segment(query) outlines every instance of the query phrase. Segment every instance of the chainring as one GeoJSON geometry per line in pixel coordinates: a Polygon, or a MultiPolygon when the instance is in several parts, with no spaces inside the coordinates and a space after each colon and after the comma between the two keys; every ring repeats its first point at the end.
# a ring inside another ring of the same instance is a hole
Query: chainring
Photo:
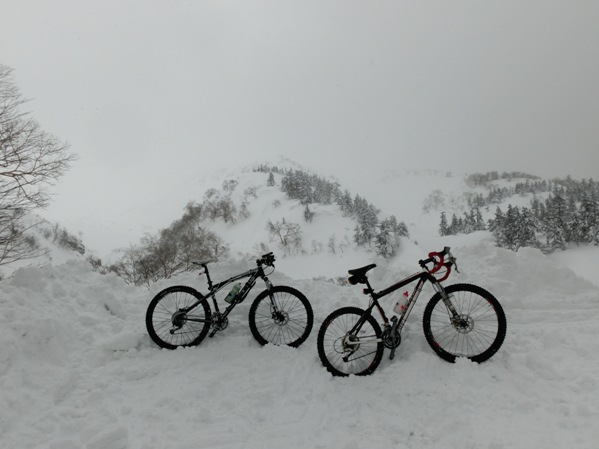
{"type": "Polygon", "coordinates": [[[229,318],[223,317],[221,313],[216,313],[212,315],[211,320],[211,326],[216,330],[221,331],[227,328],[228,324],[229,324],[228,319],[229,318]]]}
{"type": "Polygon", "coordinates": [[[394,336],[392,336],[391,328],[388,328],[383,331],[382,336],[382,340],[385,347],[389,349],[398,348],[401,343],[401,337],[399,332],[397,329],[394,333],[394,336]]]}

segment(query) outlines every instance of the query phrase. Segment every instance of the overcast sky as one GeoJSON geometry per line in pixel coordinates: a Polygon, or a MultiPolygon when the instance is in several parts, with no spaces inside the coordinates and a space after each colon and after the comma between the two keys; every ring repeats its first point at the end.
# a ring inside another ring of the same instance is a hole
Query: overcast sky
{"type": "Polygon", "coordinates": [[[337,174],[342,181],[357,179],[364,167],[442,169],[458,172],[520,170],[543,176],[566,176],[599,179],[599,2],[595,0],[519,0],[303,1],[29,0],[2,0],[0,7],[0,62],[14,69],[13,78],[24,96],[31,99],[27,106],[45,130],[69,142],[80,158],[55,190],[57,195],[50,213],[127,221],[126,205],[161,194],[182,204],[197,195],[184,189],[190,179],[231,163],[264,161],[282,154],[324,174],[337,174]]]}

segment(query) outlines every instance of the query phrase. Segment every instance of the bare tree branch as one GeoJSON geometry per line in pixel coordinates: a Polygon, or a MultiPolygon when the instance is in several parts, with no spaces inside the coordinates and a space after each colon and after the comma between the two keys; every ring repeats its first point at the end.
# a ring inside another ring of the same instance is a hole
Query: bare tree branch
{"type": "Polygon", "coordinates": [[[37,251],[28,241],[24,233],[29,228],[23,222],[23,218],[29,211],[47,206],[50,198],[48,188],[56,183],[65,173],[76,158],[74,154],[70,153],[68,144],[42,130],[39,124],[26,113],[21,112],[20,108],[26,101],[20,94],[12,79],[11,69],[0,63],[0,265],[16,260],[37,255],[37,251]]]}

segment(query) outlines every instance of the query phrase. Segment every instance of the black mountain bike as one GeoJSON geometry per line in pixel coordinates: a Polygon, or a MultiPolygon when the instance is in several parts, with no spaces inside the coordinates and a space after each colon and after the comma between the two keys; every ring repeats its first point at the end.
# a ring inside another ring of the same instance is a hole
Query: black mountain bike
{"type": "Polygon", "coordinates": [[[298,347],[307,339],[313,326],[313,313],[310,303],[302,293],[292,287],[284,286],[273,286],[264,271],[264,267],[272,268],[268,275],[273,274],[275,259],[273,253],[267,253],[256,261],[257,267],[213,285],[208,269],[211,260],[191,262],[203,269],[199,274],[205,273],[209,290],[205,296],[193,288],[186,286],[172,286],[161,291],[153,298],[148,307],[146,315],[146,325],[149,335],[156,344],[166,349],[176,349],[177,347],[198,345],[208,335],[210,339],[218,332],[227,328],[229,313],[244,300],[259,278],[264,281],[267,288],[256,297],[250,308],[249,315],[249,326],[254,337],[261,345],[270,344],[298,347]],[[222,312],[219,308],[215,294],[235,282],[247,277],[245,285],[237,283],[224,300],[228,303],[222,312]],[[212,298],[214,311],[210,308],[209,299],[212,298]]]}
{"type": "Polygon", "coordinates": [[[425,307],[423,318],[424,333],[427,341],[435,353],[448,362],[455,362],[457,357],[464,357],[479,363],[487,360],[500,349],[506,334],[506,317],[500,304],[492,294],[480,287],[468,284],[456,284],[445,287],[440,283],[447,279],[454,265],[457,271],[456,260],[447,246],[443,251],[430,253],[428,259],[418,261],[422,270],[378,292],[374,291],[369,282],[366,273],[377,265],[373,264],[349,271],[351,284],[365,284],[364,294],[370,295],[370,304],[366,310],[354,307],[345,307],[332,312],[323,322],[317,338],[318,353],[323,364],[334,376],[368,375],[373,373],[381,361],[385,347],[391,350],[389,358],[393,359],[397,348],[401,342],[401,331],[425,283],[430,282],[436,292],[425,307]],[[406,302],[398,313],[389,319],[379,303],[379,299],[413,282],[418,282],[410,297],[406,292],[406,302]],[[374,307],[378,310],[382,318],[382,328],[372,315],[374,307]],[[431,270],[426,266],[433,263],[431,270]]]}

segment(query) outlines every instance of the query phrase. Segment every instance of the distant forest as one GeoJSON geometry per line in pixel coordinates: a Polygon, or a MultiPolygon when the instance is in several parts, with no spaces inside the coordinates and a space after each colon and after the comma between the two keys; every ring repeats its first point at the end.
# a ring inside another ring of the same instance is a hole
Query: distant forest
{"type": "Polygon", "coordinates": [[[272,183],[272,172],[282,174],[281,189],[289,199],[297,200],[302,204],[306,206],[304,214],[308,222],[311,213],[308,205],[315,203],[328,205],[335,204],[339,207],[343,215],[355,219],[357,223],[354,229],[353,240],[355,244],[374,250],[376,254],[388,258],[394,256],[399,246],[401,237],[407,237],[409,233],[407,227],[404,222],[399,222],[394,215],[381,219],[379,217],[379,210],[359,195],[352,197],[348,190],[341,190],[339,183],[299,170],[281,170],[276,167],[260,166],[254,170],[270,173],[266,184],[272,183]]]}
{"type": "Polygon", "coordinates": [[[495,238],[497,246],[517,251],[520,247],[533,247],[548,252],[566,248],[569,243],[591,243],[599,246],[599,183],[592,180],[576,181],[569,177],[547,181],[529,175],[513,173],[502,176],[494,172],[482,175],[472,175],[467,179],[472,186],[489,186],[490,182],[501,179],[525,179],[525,181],[515,183],[513,187],[490,187],[487,195],[478,194],[469,198],[468,203],[470,210],[458,218],[454,213],[449,220],[445,212],[441,213],[439,232],[443,235],[454,235],[460,233],[468,233],[480,230],[489,230],[495,238]],[[505,211],[496,205],[495,216],[486,222],[482,218],[481,209],[504,202],[513,196],[533,194],[529,207],[520,207],[509,204],[505,211]]]}

